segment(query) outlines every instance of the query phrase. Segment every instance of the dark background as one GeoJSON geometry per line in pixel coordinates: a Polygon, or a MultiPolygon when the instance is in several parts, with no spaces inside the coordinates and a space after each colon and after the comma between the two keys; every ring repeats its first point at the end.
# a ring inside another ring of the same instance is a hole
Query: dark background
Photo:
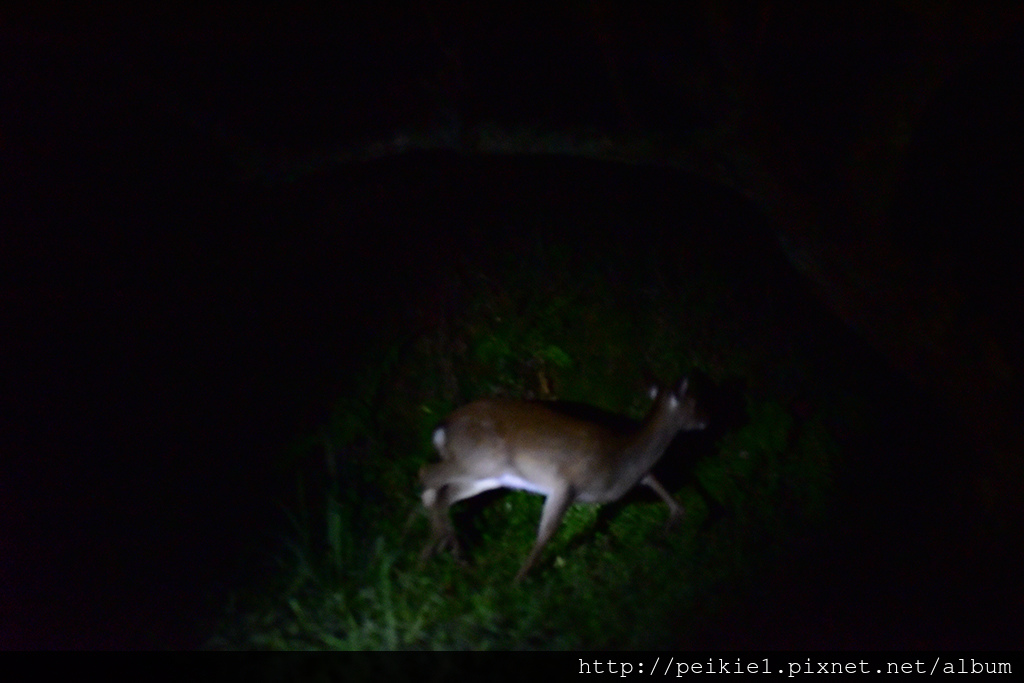
{"type": "MultiPolygon", "coordinates": [[[[680,210],[709,183],[732,188],[706,201],[757,207],[766,220],[721,241],[784,263],[923,405],[913,429],[950,428],[964,452],[936,455],[962,527],[948,531],[957,559],[942,558],[928,589],[971,583],[979,600],[1004,604],[999,615],[969,616],[971,598],[957,601],[967,623],[1003,633],[1001,618],[1021,611],[1020,592],[1005,594],[1020,566],[1021,254],[1021,16],[1010,4],[934,11],[908,3],[864,3],[859,10],[795,11],[765,2],[752,9],[726,2],[654,15],[597,2],[535,15],[451,6],[390,15],[312,12],[215,14],[10,12],[0,27],[1,314],[3,355],[0,569],[3,647],[194,647],[228,591],[266,571],[259,551],[280,534],[274,456],[295,433],[320,421],[360,351],[412,320],[446,255],[484,238],[467,228],[494,197],[546,195],[546,206],[585,206],[588,192],[636,197],[648,188],[680,185],[680,210]],[[594,168],[617,158],[630,162],[618,171],[594,168]],[[528,151],[564,157],[521,160],[528,151]]],[[[862,486],[889,476],[880,460],[860,473],[862,486]]],[[[925,460],[900,465],[902,482],[930,466],[925,460]]],[[[939,643],[926,626],[902,646],[939,643]]],[[[634,227],[621,239],[659,239],[634,227]]],[[[944,528],[928,542],[941,546],[944,528]]]]}

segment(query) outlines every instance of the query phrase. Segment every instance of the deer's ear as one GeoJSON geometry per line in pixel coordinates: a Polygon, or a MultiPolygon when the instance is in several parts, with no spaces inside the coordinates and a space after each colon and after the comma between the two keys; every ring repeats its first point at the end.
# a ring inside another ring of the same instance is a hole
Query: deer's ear
{"type": "Polygon", "coordinates": [[[649,368],[643,368],[641,371],[641,383],[640,387],[646,389],[648,394],[651,398],[655,398],[659,392],[664,387],[658,376],[649,368]]]}
{"type": "Polygon", "coordinates": [[[686,394],[688,387],[688,377],[683,377],[679,382],[676,388],[675,392],[676,396],[682,398],[686,394]]]}

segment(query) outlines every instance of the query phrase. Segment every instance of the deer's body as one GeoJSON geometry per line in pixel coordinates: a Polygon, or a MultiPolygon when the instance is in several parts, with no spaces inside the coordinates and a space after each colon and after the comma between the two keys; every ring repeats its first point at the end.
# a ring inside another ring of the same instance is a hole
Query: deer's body
{"type": "Polygon", "coordinates": [[[422,499],[431,521],[432,536],[423,552],[423,558],[448,545],[458,555],[458,547],[447,509],[454,503],[492,489],[504,487],[529,491],[546,497],[536,544],[515,579],[520,580],[535,562],[560,523],[568,507],[575,502],[600,503],[615,501],[640,482],[652,488],[670,507],[670,523],[682,515],[682,509],[649,472],[681,429],[701,429],[705,424],[696,418],[693,398],[686,397],[686,381],[673,389],[660,391],[651,410],[641,426],[631,433],[621,433],[596,422],[566,415],[542,404],[499,398],[476,401],[454,411],[434,433],[433,440],[442,462],[422,467],[420,477],[424,488],[422,499]]]}

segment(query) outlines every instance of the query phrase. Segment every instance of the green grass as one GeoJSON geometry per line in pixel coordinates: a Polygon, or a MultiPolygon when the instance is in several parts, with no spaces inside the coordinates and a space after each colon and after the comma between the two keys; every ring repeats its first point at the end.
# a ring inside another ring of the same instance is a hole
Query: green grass
{"type": "MultiPolygon", "coordinates": [[[[482,271],[458,273],[459,307],[438,318],[435,326],[376,349],[320,431],[296,441],[284,468],[307,473],[298,479],[292,534],[279,556],[278,580],[240,595],[207,645],[211,648],[300,649],[595,649],[684,647],[696,641],[703,626],[736,603],[758,575],[784,555],[789,539],[825,521],[838,452],[819,409],[797,417],[786,407],[794,398],[765,379],[779,362],[778,353],[757,341],[757,331],[740,331],[723,302],[730,297],[726,278],[680,267],[688,278],[672,276],[652,253],[625,269],[599,249],[590,254],[538,244],[482,271]],[[742,401],[732,420],[712,437],[683,440],[692,452],[668,452],[665,465],[682,472],[674,489],[687,512],[683,522],[665,534],[666,507],[653,496],[638,495],[605,507],[574,505],[537,565],[519,586],[511,582],[535,538],[543,498],[521,492],[490,494],[454,506],[454,520],[470,560],[464,567],[444,553],[420,564],[417,557],[429,534],[425,517],[419,513],[417,468],[437,457],[430,448],[430,433],[446,412],[471,399],[496,393],[585,402],[638,419],[648,407],[640,378],[651,370],[666,380],[697,373],[711,390],[737,386],[742,401]]],[[[800,369],[800,358],[783,360],[800,369]]]]}

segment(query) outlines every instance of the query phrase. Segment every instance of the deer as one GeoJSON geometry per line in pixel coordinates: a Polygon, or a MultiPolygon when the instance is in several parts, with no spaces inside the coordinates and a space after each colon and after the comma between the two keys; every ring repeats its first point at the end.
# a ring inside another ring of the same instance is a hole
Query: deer
{"type": "Polygon", "coordinates": [[[600,504],[616,501],[639,483],[651,489],[669,507],[668,529],[684,515],[683,508],[650,472],[679,432],[704,429],[707,423],[697,416],[695,400],[687,394],[688,380],[684,378],[671,388],[652,387],[653,405],[642,423],[628,432],[615,431],[596,421],[564,414],[544,402],[497,398],[478,400],[453,411],[433,432],[432,441],[441,461],[421,467],[419,477],[423,488],[421,499],[431,525],[431,535],[421,555],[421,562],[449,547],[457,560],[462,558],[448,509],[457,502],[496,488],[518,489],[546,496],[535,544],[513,580],[518,584],[535,564],[569,508],[575,502],[600,504]]]}

